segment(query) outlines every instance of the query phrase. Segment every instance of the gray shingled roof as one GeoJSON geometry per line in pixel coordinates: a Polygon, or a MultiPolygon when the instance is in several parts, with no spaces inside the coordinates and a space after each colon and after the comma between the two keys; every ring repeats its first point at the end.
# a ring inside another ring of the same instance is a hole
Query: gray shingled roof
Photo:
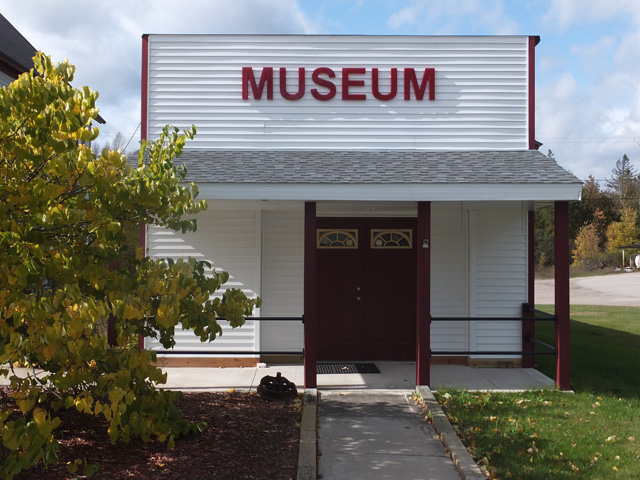
{"type": "Polygon", "coordinates": [[[30,70],[33,66],[32,59],[36,52],[36,50],[18,31],[4,16],[0,14],[0,60],[4,61],[13,68],[20,72],[24,72],[30,70]]]}
{"type": "Polygon", "coordinates": [[[245,151],[186,150],[175,164],[185,163],[187,170],[187,180],[198,183],[291,184],[521,184],[582,184],[581,180],[538,151],[462,151],[454,152],[398,151],[297,151],[258,150],[245,151]]]}

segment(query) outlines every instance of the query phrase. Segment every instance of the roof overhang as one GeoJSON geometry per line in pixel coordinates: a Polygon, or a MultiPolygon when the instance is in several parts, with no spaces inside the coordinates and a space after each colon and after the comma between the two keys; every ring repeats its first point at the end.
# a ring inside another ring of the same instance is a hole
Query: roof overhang
{"type": "Polygon", "coordinates": [[[176,163],[183,163],[187,169],[186,181],[194,182],[198,186],[202,198],[216,200],[353,201],[413,202],[418,201],[525,201],[537,203],[581,200],[582,181],[537,150],[513,151],[372,151],[364,150],[342,151],[300,150],[185,150],[176,163]]]}
{"type": "Polygon", "coordinates": [[[535,202],[560,201],[580,201],[582,184],[463,184],[332,184],[261,184],[257,183],[243,184],[198,183],[200,198],[214,200],[286,200],[309,201],[491,201],[531,201],[535,202]]]}

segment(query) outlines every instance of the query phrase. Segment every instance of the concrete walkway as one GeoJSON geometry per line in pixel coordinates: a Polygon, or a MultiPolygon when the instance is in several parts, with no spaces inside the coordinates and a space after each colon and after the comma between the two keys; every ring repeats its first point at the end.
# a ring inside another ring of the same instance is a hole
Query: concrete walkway
{"type": "Polygon", "coordinates": [[[411,391],[388,390],[348,391],[323,391],[319,393],[318,408],[319,429],[318,434],[318,446],[319,458],[318,475],[324,480],[351,480],[356,479],[377,480],[388,479],[419,480],[461,480],[459,475],[432,427],[426,422],[421,414],[421,407],[415,404],[411,391]]]}
{"type": "MultiPolygon", "coordinates": [[[[275,376],[279,371],[302,391],[304,383],[304,371],[302,365],[270,365],[266,368],[251,367],[239,368],[210,368],[166,367],[162,369],[168,374],[168,381],[164,388],[186,391],[204,391],[233,389],[253,392],[265,375],[275,376]]],[[[481,390],[522,390],[530,388],[539,388],[552,387],[555,382],[536,370],[524,368],[478,368],[462,365],[431,365],[432,389],[445,386],[481,390]]],[[[412,391],[415,387],[415,362],[375,362],[381,373],[377,374],[322,374],[317,376],[318,390],[390,390],[412,391]]]]}
{"type": "MultiPolygon", "coordinates": [[[[167,383],[162,388],[185,391],[225,391],[231,389],[242,391],[255,391],[263,376],[275,376],[279,372],[298,387],[299,391],[304,390],[304,370],[302,365],[270,365],[265,368],[256,367],[234,368],[168,367],[162,368],[167,374],[167,383]]],[[[531,388],[553,387],[554,382],[536,370],[524,368],[477,368],[461,365],[431,365],[432,389],[445,386],[479,390],[523,390],[531,388]]],[[[319,391],[344,390],[388,390],[413,391],[415,387],[415,362],[375,362],[381,374],[322,374],[317,376],[319,391]]],[[[16,368],[16,373],[23,377],[32,371],[24,368],[16,368]]],[[[9,383],[5,377],[0,377],[0,385],[5,385],[9,383]]]]}

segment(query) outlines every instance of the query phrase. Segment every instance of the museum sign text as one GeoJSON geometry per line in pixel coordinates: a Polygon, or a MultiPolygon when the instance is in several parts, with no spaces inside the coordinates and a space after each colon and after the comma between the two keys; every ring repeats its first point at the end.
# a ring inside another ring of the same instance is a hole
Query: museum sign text
{"type": "MultiPolygon", "coordinates": [[[[381,91],[379,68],[368,69],[361,67],[347,67],[337,70],[326,67],[315,68],[311,74],[311,88],[307,90],[307,73],[304,67],[297,68],[297,88],[288,89],[287,82],[287,67],[281,67],[278,74],[279,92],[281,97],[287,100],[299,100],[309,93],[315,100],[328,101],[336,98],[339,84],[341,90],[340,99],[346,101],[365,101],[370,95],[381,101],[390,101],[398,95],[398,83],[399,70],[402,74],[403,100],[423,100],[426,93],[428,100],[435,100],[435,68],[426,68],[422,71],[411,68],[391,68],[388,73],[390,85],[381,91]]],[[[242,67],[242,98],[260,100],[264,97],[268,100],[274,99],[274,67],[265,67],[260,70],[252,67],[242,67]]]]}

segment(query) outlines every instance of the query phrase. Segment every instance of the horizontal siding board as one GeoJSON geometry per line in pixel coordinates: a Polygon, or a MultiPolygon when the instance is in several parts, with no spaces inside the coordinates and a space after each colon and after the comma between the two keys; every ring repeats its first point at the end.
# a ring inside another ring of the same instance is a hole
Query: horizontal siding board
{"type": "MultiPolygon", "coordinates": [[[[462,211],[460,204],[456,203],[454,208],[443,208],[436,204],[432,207],[431,228],[431,316],[468,316],[467,282],[466,231],[463,224],[462,211]]],[[[468,340],[468,327],[466,323],[458,322],[442,322],[438,321],[431,324],[431,348],[435,350],[452,350],[463,351],[467,350],[468,340]]]]}
{"type": "Polygon", "coordinates": [[[15,79],[11,76],[1,71],[0,72],[0,87],[4,87],[10,85],[15,79]]]}
{"type": "Polygon", "coordinates": [[[509,149],[528,148],[528,37],[454,37],[352,37],[294,36],[180,35],[174,36],[150,35],[149,40],[149,137],[154,139],[167,122],[183,128],[195,123],[200,129],[196,138],[186,148],[312,148],[317,149],[384,148],[448,150],[466,144],[466,149],[509,149]],[[339,75],[344,67],[366,67],[365,87],[352,87],[354,92],[367,93],[367,102],[340,101],[342,86],[339,78],[334,79],[337,91],[336,99],[320,103],[310,96],[310,89],[316,87],[311,80],[312,69],[329,66],[339,75]],[[436,68],[436,101],[406,102],[403,98],[403,68],[436,68]],[[242,100],[240,93],[243,66],[254,67],[257,76],[264,66],[274,66],[274,101],[242,100]],[[297,68],[305,67],[306,94],[299,101],[287,101],[279,98],[279,67],[286,67],[289,92],[297,91],[297,68]],[[390,68],[398,68],[398,96],[387,102],[376,101],[371,94],[371,70],[374,66],[380,69],[380,91],[387,92],[390,88],[390,68]],[[407,131],[417,138],[408,138],[407,131]]]}
{"type": "MultiPolygon", "coordinates": [[[[478,211],[474,267],[475,311],[477,317],[520,317],[522,303],[526,301],[527,293],[526,279],[527,243],[523,210],[494,210],[486,209],[478,211]]],[[[519,351],[521,348],[522,322],[495,322],[489,321],[476,321],[474,342],[477,350],[482,351],[502,350],[519,351]]]]}
{"type": "Polygon", "coordinates": [[[491,336],[483,336],[479,335],[477,343],[478,347],[493,348],[512,348],[516,351],[520,350],[521,346],[521,342],[519,330],[517,331],[507,332],[499,337],[495,338],[491,336]]]}
{"type": "Polygon", "coordinates": [[[496,291],[496,289],[501,289],[507,286],[513,286],[513,282],[521,282],[521,277],[514,272],[497,272],[492,276],[488,275],[485,277],[479,276],[477,277],[482,287],[491,287],[491,290],[486,291],[496,291]]]}
{"type": "MultiPolygon", "coordinates": [[[[303,215],[301,209],[293,211],[264,211],[263,216],[263,243],[262,292],[263,304],[262,311],[264,316],[285,316],[298,317],[303,314],[303,277],[304,261],[303,215]]],[[[261,343],[262,349],[269,351],[286,351],[301,352],[304,342],[302,322],[264,322],[262,326],[262,336],[261,343]]]]}
{"type": "MultiPolygon", "coordinates": [[[[216,271],[224,270],[230,274],[229,281],[212,298],[221,297],[226,288],[241,288],[250,298],[255,297],[259,287],[256,283],[257,272],[256,243],[258,239],[256,229],[256,212],[251,210],[236,210],[232,211],[210,210],[198,215],[198,232],[182,234],[158,227],[149,226],[147,240],[149,256],[153,258],[171,258],[175,259],[192,257],[209,261],[216,271]]],[[[175,337],[176,343],[174,349],[194,353],[235,350],[249,353],[258,349],[258,340],[255,322],[248,321],[241,328],[231,328],[227,322],[221,321],[223,334],[210,343],[204,343],[190,330],[176,329],[175,337]]],[[[147,339],[146,348],[156,349],[160,355],[164,350],[157,340],[147,339]]],[[[210,276],[212,269],[205,269],[210,276]]]]}

